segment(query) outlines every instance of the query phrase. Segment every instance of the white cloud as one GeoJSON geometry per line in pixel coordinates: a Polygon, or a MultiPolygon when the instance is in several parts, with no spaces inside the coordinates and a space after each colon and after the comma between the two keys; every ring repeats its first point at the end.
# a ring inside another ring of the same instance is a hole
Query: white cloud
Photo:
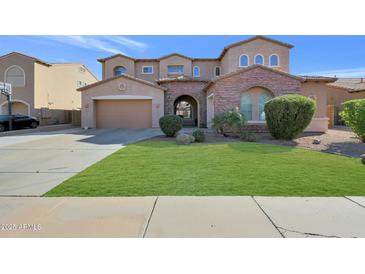
{"type": "Polygon", "coordinates": [[[55,41],[65,44],[92,50],[103,51],[115,54],[118,53],[123,53],[119,49],[102,40],[103,39],[98,37],[92,36],[81,36],[72,35],[68,36],[49,36],[48,38],[55,41]]]}
{"type": "Polygon", "coordinates": [[[105,38],[120,45],[125,46],[129,48],[143,52],[148,46],[148,45],[142,42],[137,41],[132,39],[121,36],[105,36],[105,38]]]}
{"type": "Polygon", "coordinates": [[[128,38],[121,36],[92,36],[70,35],[65,36],[48,36],[47,38],[53,41],[77,47],[93,50],[106,52],[114,54],[120,53],[124,54],[121,48],[127,48],[138,51],[143,52],[148,46],[147,44],[128,38]]]}
{"type": "Polygon", "coordinates": [[[365,67],[360,67],[358,68],[339,69],[333,70],[329,70],[312,72],[304,73],[299,73],[299,75],[303,75],[322,76],[328,76],[332,77],[334,76],[344,78],[348,78],[365,77],[365,67]]]}

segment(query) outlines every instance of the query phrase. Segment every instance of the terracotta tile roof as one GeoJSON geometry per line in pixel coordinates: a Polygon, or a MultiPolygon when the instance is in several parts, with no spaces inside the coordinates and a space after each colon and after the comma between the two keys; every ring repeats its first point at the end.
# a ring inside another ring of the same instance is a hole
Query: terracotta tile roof
{"type": "Polygon", "coordinates": [[[323,82],[332,83],[336,81],[337,79],[336,77],[332,77],[318,76],[304,76],[300,75],[300,77],[304,78],[306,82],[323,82]]]}
{"type": "Polygon", "coordinates": [[[186,76],[178,76],[176,77],[171,77],[158,79],[156,82],[158,83],[175,82],[209,82],[209,80],[205,80],[192,77],[186,76]]]}
{"type": "Polygon", "coordinates": [[[123,75],[116,76],[103,80],[99,81],[83,87],[82,87],[76,90],[81,91],[83,91],[89,89],[93,87],[98,86],[103,84],[120,78],[124,78],[132,80],[140,83],[154,87],[160,89],[165,90],[167,89],[163,87],[152,83],[135,77],[125,74],[123,75]]]}
{"type": "Polygon", "coordinates": [[[6,54],[2,56],[0,56],[0,59],[5,58],[11,55],[19,55],[30,59],[37,63],[47,66],[51,66],[51,64],[43,61],[37,58],[26,55],[22,53],[16,52],[13,52],[6,54]]]}
{"type": "Polygon", "coordinates": [[[358,92],[365,91],[365,78],[338,78],[334,83],[328,84],[331,86],[347,89],[350,92],[358,92]]]}
{"type": "Polygon", "coordinates": [[[265,66],[256,64],[245,68],[241,68],[233,72],[228,73],[214,79],[208,82],[209,83],[205,86],[204,90],[207,90],[210,86],[216,82],[226,78],[228,78],[241,73],[244,72],[246,72],[256,68],[260,68],[274,72],[282,75],[296,79],[302,82],[306,82],[305,78],[298,76],[293,75],[285,72],[265,66]]]}
{"type": "Polygon", "coordinates": [[[257,35],[248,39],[237,42],[227,46],[223,49],[218,59],[221,59],[229,49],[243,44],[248,43],[255,40],[259,39],[274,43],[279,45],[284,46],[288,48],[293,48],[294,46],[290,44],[286,43],[273,39],[261,35],[257,35]]]}

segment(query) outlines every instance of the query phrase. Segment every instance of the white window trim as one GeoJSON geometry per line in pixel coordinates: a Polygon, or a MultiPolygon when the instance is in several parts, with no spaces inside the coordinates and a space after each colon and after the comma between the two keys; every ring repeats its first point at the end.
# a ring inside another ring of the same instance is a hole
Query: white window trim
{"type": "Polygon", "coordinates": [[[280,67],[280,59],[279,55],[274,53],[275,54],[271,54],[269,57],[269,66],[272,67],[280,67]],[[278,63],[277,65],[271,65],[271,57],[275,55],[276,57],[277,55],[278,63]]]}
{"type": "Polygon", "coordinates": [[[254,58],[254,64],[258,64],[256,62],[256,58],[257,56],[261,56],[263,61],[264,62],[260,65],[265,65],[265,59],[263,54],[259,53],[255,55],[254,58]]]}
{"type": "Polygon", "coordinates": [[[241,54],[239,57],[238,63],[239,61],[239,67],[242,67],[240,68],[244,67],[248,67],[250,64],[250,60],[248,55],[246,54],[241,54]],[[242,56],[246,56],[247,58],[247,66],[241,66],[241,58],[242,56]]]}
{"type": "Polygon", "coordinates": [[[126,67],[125,66],[117,65],[119,66],[115,66],[113,69],[113,76],[120,76],[128,73],[126,72],[128,71],[126,67]],[[121,68],[122,66],[125,70],[125,73],[119,75],[115,75],[115,72],[117,68],[121,68]]]}
{"type": "Polygon", "coordinates": [[[167,68],[167,74],[172,75],[179,75],[184,74],[185,70],[185,69],[184,65],[172,65],[168,65],[167,68]],[[169,69],[169,66],[171,67],[172,66],[182,66],[183,69],[182,72],[169,72],[168,67],[169,69]]]}
{"type": "Polygon", "coordinates": [[[20,69],[23,73],[24,77],[24,85],[18,86],[15,87],[25,87],[26,85],[26,77],[25,72],[23,68],[17,65],[13,65],[9,67],[5,70],[4,75],[4,82],[6,82],[7,76],[6,78],[8,70],[10,70],[12,68],[16,67],[20,69]]]}
{"type": "Polygon", "coordinates": [[[154,70],[153,66],[142,66],[142,69],[141,73],[144,74],[154,74],[154,70]],[[147,72],[149,73],[144,72],[144,68],[152,68],[152,72],[147,72]]]}
{"type": "Polygon", "coordinates": [[[196,78],[200,77],[200,67],[198,66],[194,66],[193,69],[193,77],[196,78]],[[198,75],[194,75],[194,70],[197,69],[198,69],[198,75]]]}
{"type": "Polygon", "coordinates": [[[221,76],[222,75],[221,66],[216,66],[214,69],[214,76],[217,77],[221,76]],[[216,75],[216,69],[219,68],[220,74],[221,75],[216,75]]]}

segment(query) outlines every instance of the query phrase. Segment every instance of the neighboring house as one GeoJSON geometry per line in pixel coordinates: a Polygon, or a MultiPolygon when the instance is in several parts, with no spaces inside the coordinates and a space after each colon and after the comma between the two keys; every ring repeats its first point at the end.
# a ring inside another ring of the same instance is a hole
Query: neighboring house
{"type": "Polygon", "coordinates": [[[327,102],[329,107],[333,107],[333,111],[332,113],[333,117],[330,117],[334,120],[334,124],[344,124],[342,123],[338,113],[342,110],[342,103],[349,100],[358,99],[365,99],[365,78],[338,78],[336,82],[329,84],[332,87],[331,92],[328,92],[327,97],[328,97],[327,102]]]}
{"type": "Polygon", "coordinates": [[[175,53],[155,59],[136,59],[120,54],[98,60],[102,65],[103,80],[79,89],[82,93],[82,126],[103,128],[114,127],[158,127],[158,119],[165,114],[174,114],[181,115],[184,119],[184,125],[189,126],[210,127],[214,113],[238,107],[250,124],[265,125],[265,119],[264,106],[267,101],[274,97],[286,94],[300,94],[313,98],[317,103],[317,110],[313,119],[307,130],[314,131],[324,131],[328,128],[327,105],[327,91],[333,89],[327,84],[335,82],[338,78],[326,77],[296,76],[289,73],[289,53],[292,45],[261,36],[251,38],[225,47],[218,58],[193,58],[175,53]]]}
{"type": "MultiPolygon", "coordinates": [[[[42,61],[36,58],[19,53],[13,52],[0,57],[0,82],[12,83],[12,114],[18,113],[33,116],[38,118],[42,124],[62,123],[71,122],[71,110],[80,110],[81,106],[81,94],[77,92],[77,88],[88,85],[97,81],[97,79],[84,65],[76,63],[53,64],[42,61]]],[[[0,114],[8,114],[8,104],[4,95],[0,95],[0,114]]]]}

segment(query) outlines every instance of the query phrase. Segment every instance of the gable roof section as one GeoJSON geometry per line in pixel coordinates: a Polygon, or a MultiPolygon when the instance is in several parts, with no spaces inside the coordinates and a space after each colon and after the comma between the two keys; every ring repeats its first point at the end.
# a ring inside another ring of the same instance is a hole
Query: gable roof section
{"type": "Polygon", "coordinates": [[[12,52],[7,54],[6,54],[2,56],[0,56],[0,59],[8,57],[12,55],[18,55],[24,57],[28,59],[30,59],[37,63],[47,66],[51,66],[52,65],[48,63],[41,60],[37,58],[26,55],[22,53],[16,52],[12,52]]]}
{"type": "Polygon", "coordinates": [[[293,45],[286,43],[273,39],[260,35],[258,35],[251,38],[234,43],[225,47],[224,48],[221,53],[218,59],[221,59],[229,49],[244,44],[254,41],[259,39],[274,43],[288,48],[290,49],[294,47],[293,45]]]}
{"type": "Polygon", "coordinates": [[[124,74],[124,75],[115,76],[107,79],[96,82],[86,86],[82,87],[76,90],[81,91],[87,90],[89,89],[103,84],[114,80],[124,78],[137,82],[163,90],[166,90],[166,88],[141,79],[128,75],[124,74]]]}
{"type": "Polygon", "coordinates": [[[102,63],[106,61],[114,58],[119,57],[125,58],[133,61],[137,60],[133,58],[126,55],[120,54],[119,53],[108,57],[97,59],[97,61],[102,63]]]}
{"type": "Polygon", "coordinates": [[[304,82],[306,81],[305,78],[298,76],[293,75],[285,72],[280,71],[276,69],[270,68],[266,66],[255,64],[256,65],[252,65],[246,68],[241,68],[236,71],[228,73],[216,78],[216,79],[209,81],[207,85],[204,88],[204,90],[206,90],[212,85],[216,82],[242,73],[247,72],[254,69],[259,68],[266,70],[292,78],[301,81],[299,82],[304,82]]]}
{"type": "Polygon", "coordinates": [[[356,92],[360,92],[365,91],[365,78],[339,78],[333,83],[329,84],[329,85],[334,87],[341,88],[348,90],[348,92],[352,93],[356,92]]]}
{"type": "Polygon", "coordinates": [[[177,56],[185,59],[193,60],[193,58],[177,53],[172,53],[167,55],[166,55],[159,58],[159,60],[165,59],[173,56],[177,56]]]}

